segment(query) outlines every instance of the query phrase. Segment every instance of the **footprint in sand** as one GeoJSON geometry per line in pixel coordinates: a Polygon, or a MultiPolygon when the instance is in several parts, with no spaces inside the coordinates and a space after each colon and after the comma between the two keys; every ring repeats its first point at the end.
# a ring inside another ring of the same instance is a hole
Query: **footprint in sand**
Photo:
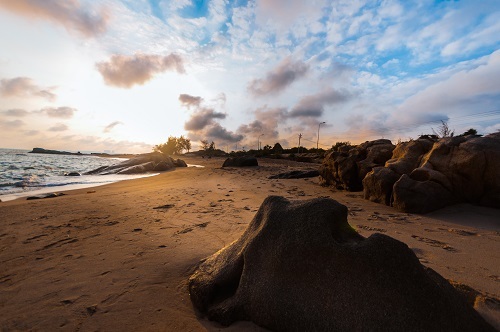
{"type": "Polygon", "coordinates": [[[477,233],[470,231],[463,230],[459,229],[455,229],[451,228],[449,229],[440,229],[443,230],[447,230],[448,232],[457,234],[463,236],[477,236],[477,233]]]}
{"type": "Polygon", "coordinates": [[[30,238],[29,238],[22,242],[24,244],[28,244],[30,243],[34,240],[38,239],[42,237],[48,236],[48,234],[41,234],[39,235],[34,236],[30,238]]]}
{"type": "Polygon", "coordinates": [[[416,239],[417,240],[428,244],[431,246],[436,247],[440,247],[445,250],[452,252],[458,252],[458,250],[452,247],[446,243],[436,240],[428,238],[417,236],[419,235],[411,235],[411,237],[416,239]]]}
{"type": "Polygon", "coordinates": [[[366,219],[368,220],[385,221],[388,219],[384,217],[379,214],[373,214],[371,215],[366,219]]]}
{"type": "Polygon", "coordinates": [[[172,208],[176,205],[174,204],[166,204],[164,205],[155,207],[152,209],[161,210],[167,210],[172,208]]]}
{"type": "Polygon", "coordinates": [[[368,231],[383,232],[387,232],[387,230],[382,228],[377,228],[364,225],[358,224],[357,227],[368,231]]]}
{"type": "Polygon", "coordinates": [[[211,222],[206,222],[202,223],[196,224],[191,227],[188,227],[175,233],[174,235],[178,235],[183,234],[190,232],[194,230],[194,228],[204,228],[211,222]]]}

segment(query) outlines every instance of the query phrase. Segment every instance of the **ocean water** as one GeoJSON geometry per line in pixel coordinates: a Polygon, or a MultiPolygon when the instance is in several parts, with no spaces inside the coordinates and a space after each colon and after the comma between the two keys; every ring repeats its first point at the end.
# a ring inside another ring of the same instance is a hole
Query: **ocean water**
{"type": "Polygon", "coordinates": [[[154,175],[156,174],[128,175],[98,175],[64,176],[65,173],[74,172],[84,173],[102,166],[107,166],[119,163],[125,159],[117,158],[104,158],[93,156],[56,155],[44,154],[31,154],[26,150],[0,149],[0,200],[5,201],[29,195],[51,192],[97,186],[114,182],[154,175]]]}

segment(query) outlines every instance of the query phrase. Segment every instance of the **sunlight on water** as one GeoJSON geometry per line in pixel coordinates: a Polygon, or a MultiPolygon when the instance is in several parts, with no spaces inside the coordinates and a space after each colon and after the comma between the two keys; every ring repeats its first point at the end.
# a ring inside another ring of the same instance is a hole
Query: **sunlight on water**
{"type": "Polygon", "coordinates": [[[64,174],[75,172],[82,174],[102,166],[107,166],[119,163],[125,159],[118,158],[104,158],[93,156],[56,155],[42,154],[31,154],[24,150],[0,149],[0,199],[3,201],[11,200],[20,197],[56,191],[76,189],[97,186],[119,181],[139,178],[158,174],[124,175],[95,175],[65,176],[64,174]]]}

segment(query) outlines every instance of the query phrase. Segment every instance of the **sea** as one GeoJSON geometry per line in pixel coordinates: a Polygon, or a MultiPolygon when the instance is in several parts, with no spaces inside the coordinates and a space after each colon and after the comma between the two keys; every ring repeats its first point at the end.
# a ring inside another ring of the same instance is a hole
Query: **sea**
{"type": "Polygon", "coordinates": [[[126,159],[120,158],[108,158],[86,155],[79,156],[73,155],[33,154],[27,150],[7,149],[0,149],[0,201],[6,201],[27,196],[58,191],[84,188],[97,186],[119,181],[155,175],[157,174],[125,175],[95,175],[65,176],[65,174],[72,172],[84,173],[102,166],[109,166],[118,163],[126,159]]]}

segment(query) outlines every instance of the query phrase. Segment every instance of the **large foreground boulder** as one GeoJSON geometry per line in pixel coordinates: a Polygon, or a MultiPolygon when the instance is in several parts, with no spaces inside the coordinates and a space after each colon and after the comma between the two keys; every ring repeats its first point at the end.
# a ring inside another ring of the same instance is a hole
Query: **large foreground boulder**
{"type": "Polygon", "coordinates": [[[234,242],[200,263],[189,281],[189,291],[192,302],[196,308],[210,319],[228,325],[237,320],[250,320],[261,326],[277,331],[494,331],[445,279],[435,272],[422,266],[413,252],[403,243],[382,234],[375,234],[367,238],[361,237],[347,222],[347,208],[334,200],[327,198],[318,198],[306,201],[290,201],[282,197],[271,196],[266,199],[242,236],[234,242]]]}
{"type": "Polygon", "coordinates": [[[183,167],[187,166],[185,162],[179,159],[175,160],[169,156],[159,152],[154,152],[152,153],[142,154],[114,165],[100,167],[94,170],[85,173],[85,175],[92,175],[99,174],[97,175],[118,174],[139,174],[154,171],[165,171],[170,170],[176,167],[183,167]]]}
{"type": "Polygon", "coordinates": [[[325,158],[320,168],[320,183],[323,185],[333,185],[338,189],[350,191],[359,191],[363,190],[362,181],[365,176],[369,172],[375,167],[384,165],[386,161],[392,157],[392,153],[395,147],[390,140],[382,139],[372,141],[368,141],[352,148],[348,150],[344,149],[337,151],[330,152],[325,158]]]}

